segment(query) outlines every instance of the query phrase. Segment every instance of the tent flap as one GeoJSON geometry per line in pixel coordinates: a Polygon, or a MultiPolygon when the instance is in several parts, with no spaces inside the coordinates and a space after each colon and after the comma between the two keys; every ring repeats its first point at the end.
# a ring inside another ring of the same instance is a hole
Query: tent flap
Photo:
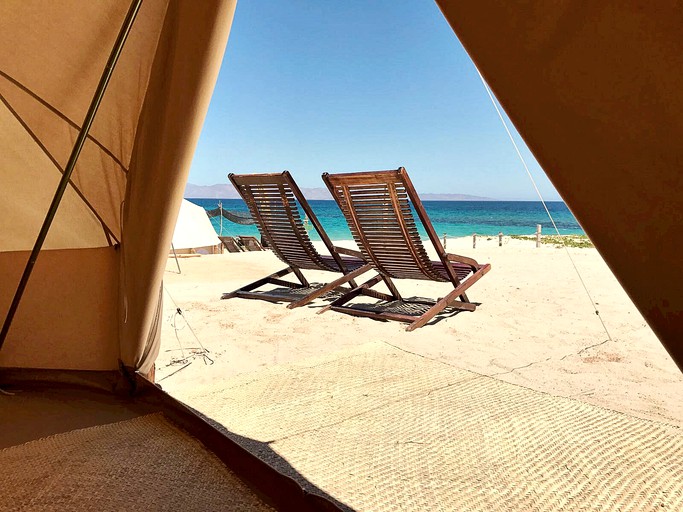
{"type": "MultiPolygon", "coordinates": [[[[120,357],[127,366],[149,371],[156,355],[161,278],[186,178],[226,44],[236,1],[144,0],[124,46],[42,251],[0,357],[0,366],[83,369],[114,369],[120,357]]],[[[0,2],[0,247],[0,313],[3,319],[58,183],[130,3],[106,0],[100,2],[27,0],[20,2],[0,2]]]]}
{"type": "Polygon", "coordinates": [[[123,238],[124,273],[122,283],[126,309],[122,312],[121,351],[123,363],[148,373],[158,352],[159,336],[158,303],[163,272],[191,162],[222,60],[236,4],[235,0],[225,0],[220,2],[175,2],[169,5],[152,69],[148,93],[143,106],[132,156],[124,211],[123,238]]]}
{"type": "Polygon", "coordinates": [[[579,3],[570,1],[517,3],[437,0],[438,5],[534,155],[616,276],[678,365],[683,368],[683,268],[680,264],[683,240],[677,233],[683,224],[683,183],[681,143],[683,137],[683,95],[679,92],[683,81],[683,54],[681,47],[683,12],[676,2],[658,2],[656,8],[641,2],[617,3],[611,2],[579,3]]]}

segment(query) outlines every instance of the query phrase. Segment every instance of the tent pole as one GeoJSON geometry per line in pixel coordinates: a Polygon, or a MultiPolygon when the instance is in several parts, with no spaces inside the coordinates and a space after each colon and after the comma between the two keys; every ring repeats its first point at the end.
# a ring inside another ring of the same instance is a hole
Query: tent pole
{"type": "Polygon", "coordinates": [[[58,186],[31,253],[0,332],[0,350],[4,344],[15,314],[41,249],[46,238],[62,198],[66,190],[77,161],[105,92],[114,69],[143,0],[133,0],[130,6],[106,64],[81,128],[58,186]]]}
{"type": "Polygon", "coordinates": [[[181,270],[176,252],[176,251],[172,242],[171,244],[172,252],[173,252],[176,264],[177,264],[178,272],[180,274],[182,273],[181,270]]]}
{"type": "Polygon", "coordinates": [[[223,221],[223,216],[222,201],[219,201],[220,215],[220,234],[222,237],[223,221]]]}

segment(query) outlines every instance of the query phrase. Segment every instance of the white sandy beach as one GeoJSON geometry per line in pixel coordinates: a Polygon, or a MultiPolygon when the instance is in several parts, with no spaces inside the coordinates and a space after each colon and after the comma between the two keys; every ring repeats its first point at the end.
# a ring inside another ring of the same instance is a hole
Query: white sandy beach
{"type": "MultiPolygon", "coordinates": [[[[493,269],[468,291],[469,299],[481,304],[476,311],[447,315],[413,332],[405,332],[405,324],[349,316],[332,311],[316,314],[327,302],[320,300],[295,310],[261,300],[220,299],[221,295],[284,267],[270,251],[182,258],[180,275],[172,258],[167,265],[162,347],[155,376],[164,389],[208,417],[230,437],[310,492],[322,494],[345,510],[642,510],[648,508],[679,509],[683,504],[678,467],[683,448],[683,376],[594,249],[570,249],[611,336],[610,341],[583,288],[564,249],[506,238],[501,248],[496,238],[480,238],[474,250],[470,238],[448,240],[447,250],[491,263],[493,269]],[[187,349],[198,346],[189,328],[175,314],[169,295],[177,302],[214,364],[195,356],[190,364],[170,364],[181,355],[179,342],[187,349]]],[[[397,281],[402,296],[441,297],[448,291],[450,284],[419,281],[397,281]]],[[[308,272],[310,282],[330,280],[329,272],[308,272]]]]}
{"type": "MultiPolygon", "coordinates": [[[[557,396],[568,397],[642,418],[683,426],[683,376],[611,273],[595,249],[569,249],[611,336],[611,342],[597,317],[564,249],[546,245],[536,249],[534,242],[505,238],[501,248],[497,239],[478,238],[477,248],[473,250],[471,238],[448,239],[447,250],[493,264],[492,269],[469,293],[470,299],[481,304],[475,312],[446,316],[414,332],[404,332],[405,324],[353,317],[331,311],[321,315],[314,314],[327,303],[321,300],[291,311],[282,304],[240,299],[220,300],[222,294],[284,267],[271,251],[201,256],[181,259],[182,274],[178,274],[174,260],[169,258],[166,270],[162,340],[156,376],[163,388],[181,399],[192,395],[197,388],[219,387],[224,379],[276,365],[284,365],[373,342],[380,342],[463,369],[557,396]],[[181,354],[178,339],[188,354],[197,344],[182,318],[176,318],[177,338],[173,326],[174,309],[170,296],[178,304],[202,344],[208,349],[215,364],[207,366],[200,357],[178,372],[182,365],[170,363],[181,354]]],[[[441,297],[448,291],[448,284],[419,281],[398,281],[403,296],[441,297]]],[[[334,275],[324,272],[307,272],[310,282],[324,282],[334,275]]],[[[351,248],[354,242],[336,242],[351,248]]]]}

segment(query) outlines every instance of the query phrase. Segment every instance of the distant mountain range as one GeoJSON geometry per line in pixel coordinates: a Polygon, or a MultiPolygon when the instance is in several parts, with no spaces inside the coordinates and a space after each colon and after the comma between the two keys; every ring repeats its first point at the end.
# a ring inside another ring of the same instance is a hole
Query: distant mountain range
{"type": "MultiPolygon", "coordinates": [[[[239,195],[231,184],[217,184],[209,186],[201,185],[196,185],[188,183],[185,190],[184,197],[189,198],[222,199],[239,199],[239,195]]],[[[488,201],[495,200],[490,198],[464,194],[448,194],[420,193],[420,198],[425,201],[488,201]]],[[[306,198],[310,200],[331,200],[332,198],[329,192],[326,188],[302,188],[301,190],[306,198]]]]}

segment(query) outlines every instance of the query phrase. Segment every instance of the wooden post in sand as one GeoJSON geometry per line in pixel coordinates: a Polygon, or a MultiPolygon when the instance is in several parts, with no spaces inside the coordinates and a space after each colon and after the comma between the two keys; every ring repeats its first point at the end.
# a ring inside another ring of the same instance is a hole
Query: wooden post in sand
{"type": "Polygon", "coordinates": [[[498,235],[499,241],[499,247],[502,247],[503,241],[503,233],[501,232],[500,231],[498,235]]]}
{"type": "Polygon", "coordinates": [[[537,224],[536,229],[536,246],[538,249],[541,245],[541,234],[542,226],[539,224],[537,224]]]}
{"type": "Polygon", "coordinates": [[[446,248],[447,240],[446,236],[447,236],[445,232],[443,235],[443,246],[445,250],[446,248]]]}
{"type": "Polygon", "coordinates": [[[476,240],[477,234],[475,233],[473,233],[473,249],[477,248],[476,247],[476,240]]]}

